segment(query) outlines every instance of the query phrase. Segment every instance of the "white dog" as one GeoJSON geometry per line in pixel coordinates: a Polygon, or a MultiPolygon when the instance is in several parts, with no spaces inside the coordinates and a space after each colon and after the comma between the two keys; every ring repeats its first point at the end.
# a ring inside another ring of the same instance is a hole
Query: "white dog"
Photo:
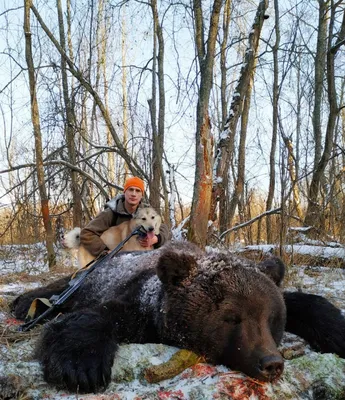
{"type": "MultiPolygon", "coordinates": [[[[107,247],[112,250],[128,236],[136,227],[143,226],[147,236],[151,237],[158,234],[161,224],[161,218],[157,212],[151,207],[146,207],[144,208],[139,208],[132,219],[124,222],[119,225],[111,227],[103,233],[100,237],[107,247]]],[[[70,249],[78,249],[78,262],[81,269],[95,258],[80,243],[80,228],[76,227],[65,235],[63,241],[64,246],[70,249]]],[[[152,250],[152,247],[141,247],[137,235],[130,238],[120,251],[145,251],[152,250]]]]}

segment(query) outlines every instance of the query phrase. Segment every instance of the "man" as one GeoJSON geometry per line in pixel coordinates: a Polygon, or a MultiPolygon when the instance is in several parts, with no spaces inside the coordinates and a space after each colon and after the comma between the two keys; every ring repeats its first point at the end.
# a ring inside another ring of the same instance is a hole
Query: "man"
{"type": "MultiPolygon", "coordinates": [[[[103,242],[100,237],[102,233],[111,227],[118,225],[132,218],[138,207],[144,207],[149,205],[142,203],[145,188],[144,181],[137,177],[131,177],[126,180],[124,187],[124,193],[117,196],[105,204],[105,209],[101,212],[82,229],[80,233],[80,243],[96,258],[102,251],[107,250],[107,246],[103,242]]],[[[158,248],[170,239],[170,233],[168,227],[162,223],[160,229],[160,233],[151,237],[139,238],[141,246],[158,248]]]]}

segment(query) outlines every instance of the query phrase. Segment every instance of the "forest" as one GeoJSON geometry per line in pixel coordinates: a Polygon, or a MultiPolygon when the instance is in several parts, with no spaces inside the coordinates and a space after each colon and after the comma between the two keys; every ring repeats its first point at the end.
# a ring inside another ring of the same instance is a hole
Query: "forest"
{"type": "Polygon", "coordinates": [[[345,3],[339,0],[207,0],[180,1],[166,0],[79,0],[2,0],[0,7],[0,125],[0,244],[27,244],[45,241],[50,267],[55,263],[55,245],[60,231],[84,225],[102,209],[106,201],[121,192],[125,178],[132,175],[141,177],[147,185],[146,198],[173,231],[182,231],[185,238],[200,245],[288,243],[291,228],[300,227],[313,238],[343,242],[345,238],[345,111],[344,100],[345,78],[345,3]]]}

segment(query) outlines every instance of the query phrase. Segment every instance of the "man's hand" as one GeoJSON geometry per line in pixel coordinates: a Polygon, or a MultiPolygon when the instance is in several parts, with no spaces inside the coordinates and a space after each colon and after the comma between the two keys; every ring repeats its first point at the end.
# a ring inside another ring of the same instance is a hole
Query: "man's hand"
{"type": "Polygon", "coordinates": [[[158,237],[155,235],[154,235],[150,237],[147,235],[143,237],[139,237],[138,240],[141,246],[144,247],[151,247],[158,242],[158,237]]]}

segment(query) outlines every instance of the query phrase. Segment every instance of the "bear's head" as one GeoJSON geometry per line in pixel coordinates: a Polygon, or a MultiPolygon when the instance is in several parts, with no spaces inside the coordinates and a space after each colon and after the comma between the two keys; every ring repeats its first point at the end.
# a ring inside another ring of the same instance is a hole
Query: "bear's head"
{"type": "Polygon", "coordinates": [[[283,370],[283,360],[277,349],[282,337],[286,321],[286,311],[283,297],[275,284],[257,268],[245,261],[227,254],[217,253],[204,253],[199,250],[182,249],[176,250],[172,248],[162,254],[157,264],[157,275],[163,284],[162,317],[162,334],[174,345],[192,350],[205,357],[207,361],[228,366],[232,369],[241,371],[254,378],[265,381],[272,381],[278,378],[283,370]]]}

